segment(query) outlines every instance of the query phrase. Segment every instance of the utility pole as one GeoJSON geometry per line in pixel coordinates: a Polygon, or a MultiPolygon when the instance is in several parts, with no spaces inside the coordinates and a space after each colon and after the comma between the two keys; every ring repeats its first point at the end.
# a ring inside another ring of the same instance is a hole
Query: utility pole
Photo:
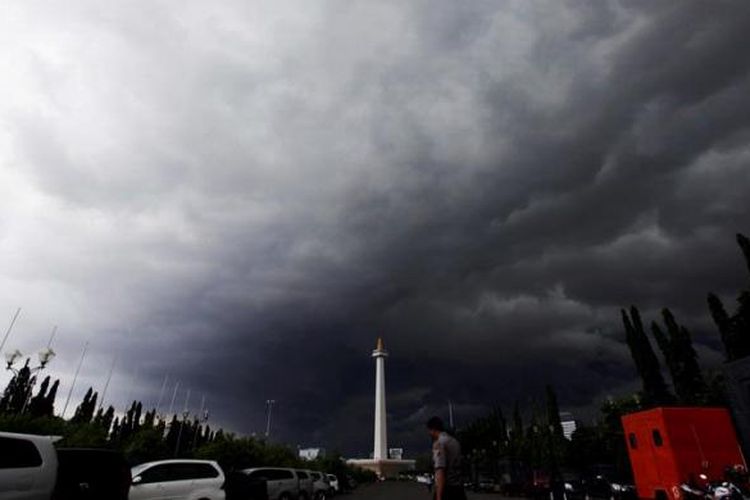
{"type": "Polygon", "coordinates": [[[267,439],[270,437],[271,425],[272,410],[273,406],[277,401],[270,399],[266,401],[267,414],[267,418],[266,429],[265,435],[267,439]]]}

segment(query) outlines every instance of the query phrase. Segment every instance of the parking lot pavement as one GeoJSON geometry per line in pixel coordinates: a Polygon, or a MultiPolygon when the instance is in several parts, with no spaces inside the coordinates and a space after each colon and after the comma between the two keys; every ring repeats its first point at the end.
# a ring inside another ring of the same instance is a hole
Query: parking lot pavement
{"type": "MultiPolygon", "coordinates": [[[[432,497],[425,485],[412,482],[393,482],[389,481],[387,482],[362,486],[351,494],[343,495],[339,498],[346,500],[430,500],[432,497]]],[[[497,494],[483,494],[467,493],[468,500],[507,500],[507,497],[503,497],[497,494]]]]}

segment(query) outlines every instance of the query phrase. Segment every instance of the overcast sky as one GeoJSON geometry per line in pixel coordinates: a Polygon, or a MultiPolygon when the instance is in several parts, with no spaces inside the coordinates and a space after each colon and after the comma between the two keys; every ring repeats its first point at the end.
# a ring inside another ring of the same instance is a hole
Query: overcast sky
{"type": "Polygon", "coordinates": [[[263,430],[266,398],[278,400],[274,436],[281,441],[366,453],[370,450],[374,371],[369,354],[381,334],[391,352],[387,370],[391,443],[421,452],[423,420],[455,401],[459,424],[495,401],[507,407],[540,395],[545,382],[556,385],[563,408],[584,414],[611,394],[621,394],[638,387],[619,323],[618,308],[637,303],[650,320],[665,305],[694,330],[704,365],[721,361],[717,336],[709,321],[704,297],[710,289],[729,299],[748,282],[733,233],[750,231],[750,1],[308,1],[3,1],[0,5],[0,323],[5,326],[18,306],[24,309],[6,347],[31,352],[44,346],[53,325],[59,326],[50,374],[62,378],[65,396],[84,342],[91,342],[75,396],[91,385],[101,391],[113,359],[118,358],[107,400],[122,407],[128,398],[156,404],[165,375],[169,375],[164,410],[179,379],[178,408],[190,387],[194,412],[205,393],[214,423],[244,434],[263,430]]]}

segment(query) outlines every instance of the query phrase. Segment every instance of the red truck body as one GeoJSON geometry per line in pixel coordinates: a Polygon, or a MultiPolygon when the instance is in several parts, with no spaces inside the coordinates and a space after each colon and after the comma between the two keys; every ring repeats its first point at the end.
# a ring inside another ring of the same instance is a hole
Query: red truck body
{"type": "Polygon", "coordinates": [[[678,500],[682,497],[679,485],[704,473],[712,480],[721,480],[726,466],[745,463],[729,412],[722,408],[657,408],[623,416],[622,421],[632,469],[639,498],[662,498],[672,500],[678,500]]]}

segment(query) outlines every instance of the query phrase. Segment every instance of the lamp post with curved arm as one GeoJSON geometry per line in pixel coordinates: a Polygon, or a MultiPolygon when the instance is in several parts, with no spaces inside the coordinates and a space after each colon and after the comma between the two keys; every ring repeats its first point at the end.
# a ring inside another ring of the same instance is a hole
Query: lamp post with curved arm
{"type": "Polygon", "coordinates": [[[23,402],[19,412],[24,413],[30,399],[32,390],[37,380],[38,373],[45,369],[48,364],[52,361],[56,354],[52,348],[48,346],[44,349],[38,352],[39,365],[33,367],[29,366],[30,358],[27,358],[25,364],[20,368],[16,368],[16,362],[25,356],[17,349],[5,354],[6,364],[6,370],[11,371],[15,377],[19,376],[23,370],[28,370],[29,374],[29,379],[25,382],[23,390],[23,402]]]}

